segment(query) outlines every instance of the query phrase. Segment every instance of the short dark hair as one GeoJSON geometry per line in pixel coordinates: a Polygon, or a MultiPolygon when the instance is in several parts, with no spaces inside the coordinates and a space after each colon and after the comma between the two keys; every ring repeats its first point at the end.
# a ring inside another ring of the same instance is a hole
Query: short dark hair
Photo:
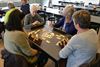
{"type": "Polygon", "coordinates": [[[23,31],[23,27],[22,22],[21,22],[24,17],[24,14],[22,13],[17,9],[15,10],[14,11],[10,13],[8,20],[5,25],[5,29],[9,30],[7,31],[12,31],[16,30],[23,31]]]}
{"type": "Polygon", "coordinates": [[[72,18],[73,16],[73,20],[75,24],[79,24],[80,27],[84,29],[91,27],[90,26],[90,17],[91,19],[90,14],[88,11],[84,10],[78,10],[80,11],[76,11],[73,15],[72,18]]]}

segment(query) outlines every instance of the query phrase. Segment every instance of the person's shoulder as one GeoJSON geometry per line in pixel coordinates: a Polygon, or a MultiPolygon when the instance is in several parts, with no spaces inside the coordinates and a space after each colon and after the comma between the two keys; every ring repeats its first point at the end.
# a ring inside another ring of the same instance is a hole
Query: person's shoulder
{"type": "Polygon", "coordinates": [[[37,17],[41,15],[37,14],[35,16],[37,17]]]}
{"type": "Polygon", "coordinates": [[[37,14],[33,17],[37,18],[41,18],[42,17],[38,14],[37,14]]]}
{"type": "Polygon", "coordinates": [[[22,31],[16,31],[17,34],[21,36],[26,35],[26,33],[22,31]]]}
{"type": "Polygon", "coordinates": [[[64,20],[65,20],[65,16],[64,16],[62,17],[60,18],[64,20]]]}
{"type": "Polygon", "coordinates": [[[82,37],[78,34],[76,34],[70,38],[72,39],[70,40],[80,40],[81,38],[82,37]]]}
{"type": "Polygon", "coordinates": [[[17,32],[16,35],[17,33],[17,38],[28,38],[28,36],[25,32],[21,31],[15,31],[17,32]]]}
{"type": "Polygon", "coordinates": [[[74,38],[72,39],[79,37],[78,34],[75,34],[75,35],[70,38],[74,38]]]}
{"type": "Polygon", "coordinates": [[[28,2],[27,4],[24,5],[30,6],[28,2]]]}
{"type": "Polygon", "coordinates": [[[24,16],[26,17],[31,17],[31,14],[29,13],[24,16]]]}
{"type": "Polygon", "coordinates": [[[28,8],[30,7],[29,3],[28,3],[24,5],[27,9],[28,8]]]}
{"type": "Polygon", "coordinates": [[[95,34],[97,34],[97,31],[93,29],[89,29],[91,30],[89,31],[95,34]]]}
{"type": "Polygon", "coordinates": [[[26,33],[22,31],[10,31],[6,30],[5,33],[7,35],[11,35],[20,36],[18,37],[25,35],[26,37],[26,33]]]}
{"type": "Polygon", "coordinates": [[[15,35],[17,37],[27,36],[26,35],[26,33],[22,31],[6,31],[6,34],[15,35]]]}
{"type": "Polygon", "coordinates": [[[59,20],[62,24],[62,20],[64,23],[65,19],[65,16],[61,17],[59,20]]]}

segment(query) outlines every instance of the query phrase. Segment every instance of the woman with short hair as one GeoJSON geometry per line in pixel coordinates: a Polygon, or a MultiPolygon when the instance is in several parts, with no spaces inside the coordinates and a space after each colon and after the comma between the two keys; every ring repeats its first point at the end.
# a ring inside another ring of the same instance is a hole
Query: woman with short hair
{"type": "Polygon", "coordinates": [[[62,13],[63,17],[59,20],[61,21],[58,21],[55,25],[54,23],[54,27],[59,28],[61,28],[62,31],[66,32],[66,33],[71,35],[75,35],[77,31],[76,30],[74,26],[73,19],[72,21],[72,16],[75,11],[74,7],[72,6],[66,6],[63,11],[63,15],[62,13]]]}

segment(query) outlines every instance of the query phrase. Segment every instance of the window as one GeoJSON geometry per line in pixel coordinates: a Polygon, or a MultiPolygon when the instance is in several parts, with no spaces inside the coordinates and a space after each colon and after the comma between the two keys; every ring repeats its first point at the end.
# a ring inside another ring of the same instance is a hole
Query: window
{"type": "Polygon", "coordinates": [[[0,0],[0,2],[7,2],[5,3],[10,2],[19,2],[21,0],[0,0]]]}
{"type": "Polygon", "coordinates": [[[84,5],[88,5],[88,3],[97,4],[99,4],[99,0],[66,0],[64,1],[71,2],[80,2],[82,1],[86,4],[84,5]]]}

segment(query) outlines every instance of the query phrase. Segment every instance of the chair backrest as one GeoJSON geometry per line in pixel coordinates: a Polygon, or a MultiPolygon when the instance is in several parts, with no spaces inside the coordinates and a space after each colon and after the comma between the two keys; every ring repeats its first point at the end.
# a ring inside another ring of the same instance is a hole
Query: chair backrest
{"type": "Polygon", "coordinates": [[[90,27],[91,28],[96,30],[97,31],[97,35],[98,34],[100,26],[100,24],[93,22],[91,22],[90,27]]]}
{"type": "Polygon", "coordinates": [[[80,67],[100,67],[100,53],[96,53],[96,57],[89,63],[82,64],[80,67]]]}
{"type": "Polygon", "coordinates": [[[96,53],[96,56],[95,61],[91,62],[90,66],[93,67],[100,67],[100,53],[96,53]]]}
{"type": "Polygon", "coordinates": [[[30,64],[29,63],[23,56],[19,55],[13,54],[9,52],[5,49],[1,51],[2,57],[4,60],[4,67],[29,67],[30,64]]]}

